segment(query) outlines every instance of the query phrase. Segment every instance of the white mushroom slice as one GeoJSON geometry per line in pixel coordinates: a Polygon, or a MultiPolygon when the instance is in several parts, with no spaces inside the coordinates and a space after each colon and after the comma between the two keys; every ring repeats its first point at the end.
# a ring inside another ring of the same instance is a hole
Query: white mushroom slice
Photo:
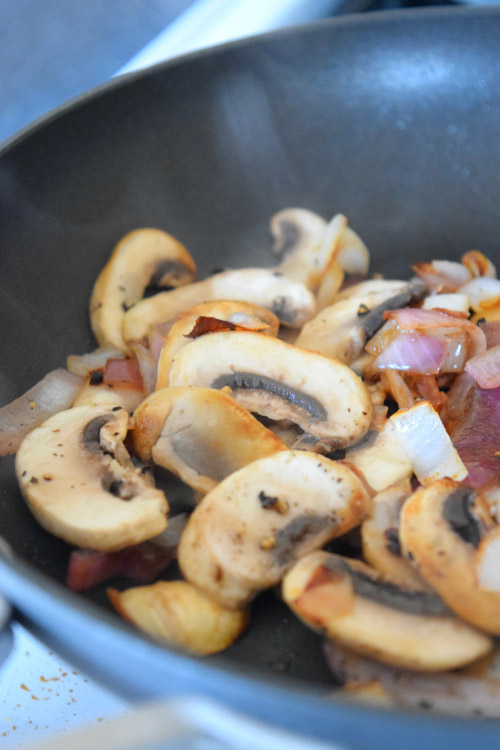
{"type": "Polygon", "coordinates": [[[280,438],[265,427],[227,393],[208,388],[178,387],[159,390],[149,396],[136,411],[134,417],[134,449],[142,460],[150,460],[170,470],[196,490],[205,494],[229,474],[258,459],[287,448],[280,438]]]}
{"type": "Polygon", "coordinates": [[[346,452],[345,461],[361,473],[366,481],[375,492],[379,492],[390,486],[410,478],[413,472],[412,462],[403,447],[390,419],[387,419],[380,431],[370,430],[359,442],[355,444],[346,452]]]}
{"type": "Polygon", "coordinates": [[[351,275],[356,275],[367,276],[369,268],[370,255],[366,245],[355,231],[347,225],[343,230],[339,238],[337,260],[342,270],[351,275]]]}
{"type": "Polygon", "coordinates": [[[261,334],[234,331],[216,333],[199,338],[178,353],[171,368],[169,382],[171,386],[184,385],[206,386],[219,389],[229,386],[238,402],[248,409],[275,420],[289,419],[323,443],[325,449],[344,447],[355,442],[367,431],[372,418],[373,408],[367,389],[357,375],[343,363],[325,356],[304,350],[279,340],[261,334]]]}
{"type": "Polygon", "coordinates": [[[347,218],[341,214],[336,214],[328,225],[322,218],[302,209],[286,209],[271,218],[271,231],[275,239],[275,252],[288,252],[278,269],[288,276],[302,282],[313,291],[317,290],[325,274],[338,252],[338,244],[340,236],[347,225],[347,218]],[[295,242],[289,239],[295,234],[295,242]]]}
{"type": "Polygon", "coordinates": [[[80,391],[72,403],[73,407],[100,405],[107,405],[111,408],[115,406],[121,406],[126,412],[130,413],[134,411],[144,399],[146,395],[144,390],[119,385],[103,384],[94,385],[90,382],[87,382],[80,391]]]}
{"type": "Polygon", "coordinates": [[[390,417],[391,424],[402,449],[412,464],[414,472],[420,482],[424,484],[434,480],[446,477],[459,481],[465,479],[468,473],[466,468],[453,445],[449,436],[438,414],[428,401],[422,401],[411,408],[400,410],[390,417]]]}
{"type": "Polygon", "coordinates": [[[168,503],[163,492],[152,487],[149,478],[143,475],[140,468],[134,468],[123,443],[129,427],[129,417],[123,408],[105,405],[73,408],[53,416],[25,438],[16,456],[16,472],[20,487],[30,509],[41,525],[55,535],[79,547],[108,551],[116,550],[142,542],[162,532],[167,526],[168,503]]]}
{"type": "Polygon", "coordinates": [[[389,578],[397,584],[406,588],[423,590],[429,587],[402,554],[399,539],[399,526],[401,509],[405,501],[411,493],[409,482],[405,484],[389,487],[376,495],[372,500],[372,506],[370,517],[362,523],[361,530],[362,553],[364,560],[383,575],[389,578]]]}
{"type": "Polygon", "coordinates": [[[0,408],[0,456],[15,453],[22,441],[30,431],[41,424],[50,416],[71,406],[75,398],[84,386],[84,381],[81,376],[68,372],[61,367],[50,372],[21,396],[0,408]]]}
{"type": "Polygon", "coordinates": [[[361,480],[346,467],[325,457],[303,451],[283,451],[248,465],[225,479],[201,501],[191,516],[179,543],[178,558],[183,575],[208,596],[226,608],[240,608],[246,605],[258,591],[276,585],[298,557],[322,546],[331,538],[342,535],[359,524],[366,514],[368,498],[361,480]]]}
{"type": "Polygon", "coordinates": [[[500,567],[499,528],[490,518],[488,505],[469,488],[445,479],[418,490],[406,502],[401,513],[400,540],[403,552],[411,561],[421,575],[440,595],[455,612],[465,620],[495,635],[500,635],[500,591],[498,571],[500,567]]]}
{"type": "Polygon", "coordinates": [[[199,317],[210,317],[225,321],[232,324],[259,331],[271,336],[277,336],[279,329],[279,319],[266,308],[242,301],[222,300],[214,300],[197,305],[186,312],[180,314],[167,335],[158,362],[158,376],[156,387],[162,388],[168,385],[168,377],[173,360],[178,351],[191,341],[189,335],[193,329],[199,317]]]}
{"type": "Polygon", "coordinates": [[[122,336],[122,322],[125,311],[141,299],[148,285],[161,286],[178,286],[192,281],[196,273],[196,264],[186,248],[173,237],[163,231],[151,228],[144,228],[128,233],[116,246],[109,260],[97,278],[90,301],[90,317],[92,329],[100,346],[111,345],[123,350],[127,348],[122,336]]]}
{"type": "Polygon", "coordinates": [[[494,646],[491,639],[455,617],[435,593],[404,589],[360,561],[317,550],[298,561],[284,577],[282,585],[283,598],[297,616],[314,629],[318,629],[333,640],[359,653],[375,657],[383,662],[421,671],[435,672],[459,667],[472,662],[490,652],[494,646]]]}
{"type": "Polygon", "coordinates": [[[152,585],[135,587],[122,592],[108,588],[108,597],[118,613],[152,637],[180,647],[198,655],[206,655],[219,652],[230,646],[238,637],[247,625],[248,619],[248,612],[224,609],[206,597],[198,590],[185,581],[160,581],[152,585]]]}
{"type": "Polygon", "coordinates": [[[305,324],[295,344],[339,359],[349,364],[360,355],[366,342],[383,324],[383,313],[388,309],[393,309],[404,306],[422,294],[423,288],[420,284],[399,281],[375,279],[360,283],[348,288],[337,295],[334,303],[320,311],[316,317],[305,324]]]}
{"type": "Polygon", "coordinates": [[[140,340],[146,337],[150,327],[168,321],[199,303],[212,300],[230,300],[246,301],[270,309],[279,319],[282,324],[295,328],[299,328],[316,314],[315,298],[303,283],[288,278],[279,272],[265,269],[242,269],[221,272],[199,282],[166,292],[162,292],[139,302],[124,315],[122,330],[125,341],[140,340]]]}

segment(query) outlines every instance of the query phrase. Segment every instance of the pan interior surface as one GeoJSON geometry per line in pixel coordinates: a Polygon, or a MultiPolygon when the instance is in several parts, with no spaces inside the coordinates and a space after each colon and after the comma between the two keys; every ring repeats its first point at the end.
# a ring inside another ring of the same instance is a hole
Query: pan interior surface
{"type": "MultiPolygon", "coordinates": [[[[342,211],[371,250],[371,270],[395,278],[409,278],[412,263],[435,258],[456,259],[474,247],[493,258],[498,254],[500,174],[500,56],[500,10],[447,8],[348,17],[229,45],[156,67],[105,86],[9,142],[0,154],[0,304],[0,402],[12,400],[55,367],[65,366],[66,356],[95,348],[88,321],[88,301],[93,282],[117,241],[132,229],[149,226],[164,229],[179,239],[195,257],[201,278],[216,269],[272,265],[269,218],[287,205],[308,208],[328,218],[342,211]]],[[[310,734],[352,743],[356,747],[387,748],[384,723],[410,748],[473,737],[471,723],[422,720],[393,712],[376,719],[377,712],[311,700],[307,690],[329,692],[334,686],[323,660],[320,639],[301,626],[270,591],[254,604],[254,620],[248,632],[224,654],[202,665],[215,670],[200,680],[194,660],[183,658],[185,687],[209,689],[233,704],[286,726],[305,726],[310,734]],[[262,696],[230,696],[230,674],[245,678],[246,671],[262,679],[262,696]],[[303,713],[296,695],[287,707],[286,691],[273,694],[276,710],[266,707],[266,683],[275,679],[304,694],[303,713]],[[381,734],[369,735],[372,720],[381,734]]],[[[1,569],[0,577],[18,609],[91,671],[99,667],[112,681],[127,648],[136,673],[118,672],[125,693],[163,695],[174,655],[156,647],[154,659],[146,655],[150,676],[140,676],[140,656],[151,644],[118,625],[106,610],[105,586],[89,593],[91,619],[101,630],[98,641],[107,655],[90,646],[91,639],[71,637],[71,622],[83,616],[75,597],[66,593],[63,586],[69,546],[45,533],[31,517],[18,493],[11,457],[0,461],[1,532],[16,556],[1,569]],[[46,596],[65,616],[42,615],[27,570],[41,571],[48,580],[46,596]]],[[[476,727],[482,748],[494,747],[497,723],[476,727]]],[[[182,504],[182,490],[172,484],[172,496],[182,504]]]]}

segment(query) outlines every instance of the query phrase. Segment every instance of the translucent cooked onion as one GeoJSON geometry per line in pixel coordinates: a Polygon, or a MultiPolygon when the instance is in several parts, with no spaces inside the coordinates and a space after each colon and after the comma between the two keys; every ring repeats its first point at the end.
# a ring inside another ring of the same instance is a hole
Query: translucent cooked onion
{"type": "Polygon", "coordinates": [[[6,455],[17,451],[22,441],[30,431],[41,424],[52,415],[69,408],[85,382],[83,378],[62,368],[59,368],[50,372],[40,381],[21,396],[0,409],[0,455],[6,455]]]}
{"type": "Polygon", "coordinates": [[[486,389],[497,388],[500,384],[500,344],[499,344],[488,349],[484,352],[468,360],[465,366],[466,372],[471,375],[481,388],[486,389]]]}
{"type": "Polygon", "coordinates": [[[409,409],[396,412],[390,419],[394,429],[397,433],[401,445],[412,463],[414,473],[419,481],[423,484],[433,480],[447,477],[459,481],[465,479],[467,475],[467,470],[452,442],[439,416],[430,403],[423,401],[409,409]]]}
{"type": "Polygon", "coordinates": [[[476,312],[480,312],[485,303],[491,304],[500,298],[500,280],[488,277],[478,277],[463,285],[459,291],[468,295],[471,308],[476,312]]]}
{"type": "Polygon", "coordinates": [[[469,280],[471,279],[471,273],[468,268],[461,263],[444,260],[433,260],[435,261],[418,263],[413,266],[413,270],[425,283],[432,291],[449,293],[455,291],[469,280]]]}
{"type": "Polygon", "coordinates": [[[392,369],[405,371],[411,373],[436,374],[440,371],[447,354],[447,344],[443,339],[430,335],[422,335],[417,333],[403,332],[391,340],[387,346],[378,356],[371,365],[374,370],[392,369]]]}

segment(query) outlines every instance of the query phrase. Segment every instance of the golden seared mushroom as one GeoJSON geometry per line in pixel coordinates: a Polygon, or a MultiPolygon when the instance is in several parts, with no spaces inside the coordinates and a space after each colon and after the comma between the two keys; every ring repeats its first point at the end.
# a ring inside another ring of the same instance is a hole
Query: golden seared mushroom
{"type": "Polygon", "coordinates": [[[394,309],[405,306],[411,301],[419,298],[423,295],[424,287],[420,282],[409,282],[393,280],[373,279],[356,284],[337,294],[333,303],[323,309],[311,320],[305,324],[295,344],[337,358],[348,364],[354,361],[361,354],[366,343],[384,323],[383,314],[387,309],[394,309]]]}
{"type": "Polygon", "coordinates": [[[282,585],[283,598],[299,618],[314,629],[320,630],[333,640],[359,653],[374,657],[382,662],[416,670],[432,672],[453,669],[473,662],[491,651],[493,647],[492,639],[458,619],[435,593],[402,588],[361,561],[322,551],[316,551],[298,561],[284,577],[282,585]]]}
{"type": "Polygon", "coordinates": [[[242,633],[248,622],[248,612],[225,609],[206,597],[197,589],[185,581],[160,581],[152,585],[135,587],[122,592],[108,588],[108,595],[111,602],[120,615],[154,638],[180,647],[198,655],[206,655],[219,652],[230,646],[242,633]]]}
{"type": "Polygon", "coordinates": [[[440,595],[450,608],[467,621],[495,635],[500,635],[500,527],[491,519],[488,505],[472,489],[444,478],[418,490],[406,502],[401,513],[400,539],[403,552],[412,562],[420,574],[440,595]]]}
{"type": "Polygon", "coordinates": [[[324,450],[346,447],[360,439],[368,429],[372,418],[373,408],[369,394],[361,379],[347,366],[336,360],[257,333],[231,331],[216,333],[199,338],[180,351],[175,358],[170,373],[169,382],[170,386],[187,385],[206,386],[219,389],[229,385],[236,400],[249,410],[274,420],[287,419],[297,424],[305,432],[312,435],[324,450]]]}
{"type": "Polygon", "coordinates": [[[386,420],[380,430],[370,429],[362,439],[347,449],[344,461],[361,473],[368,484],[374,492],[379,492],[397,483],[410,479],[413,473],[413,466],[411,460],[403,448],[390,418],[386,420]]]}
{"type": "Polygon", "coordinates": [[[205,496],[190,517],[179,544],[178,559],[184,577],[221,606],[237,609],[244,607],[259,591],[277,584],[297,558],[356,527],[366,515],[369,501],[363,482],[348,468],[323,456],[303,451],[283,451],[257,461],[230,475],[205,496]]]}
{"type": "Polygon", "coordinates": [[[199,492],[206,493],[229,474],[258,459],[287,448],[283,441],[258,421],[228,393],[208,388],[186,387],[173,387],[159,390],[150,395],[137,409],[134,416],[134,448],[140,458],[147,461],[151,460],[173,472],[189,485],[199,492]]]}
{"type": "Polygon", "coordinates": [[[124,314],[122,330],[124,341],[141,340],[145,338],[151,326],[166,322],[202,302],[214,300],[230,300],[246,301],[269,309],[277,316],[282,324],[295,328],[299,328],[316,314],[316,306],[313,294],[300,282],[288,278],[279,272],[265,269],[250,269],[225,271],[181,288],[159,293],[138,303],[124,314]]]}
{"type": "Polygon", "coordinates": [[[129,429],[129,416],[121,406],[110,407],[106,404],[99,406],[76,407],[53,416],[26,437],[19,449],[16,458],[16,472],[21,490],[32,513],[46,530],[76,546],[98,550],[113,551],[142,542],[162,532],[167,526],[168,503],[163,492],[152,486],[152,479],[138,467],[134,467],[123,442],[129,429]]]}
{"type": "Polygon", "coordinates": [[[157,388],[162,388],[168,385],[168,377],[173,360],[178,351],[191,341],[190,335],[195,327],[198,319],[202,317],[214,318],[219,321],[225,321],[232,325],[239,326],[264,333],[271,336],[277,336],[279,329],[279,318],[265,307],[242,301],[224,300],[212,300],[195,306],[189,310],[179,315],[167,334],[158,363],[158,373],[157,388]]]}
{"type": "Polygon", "coordinates": [[[411,489],[408,483],[389,487],[373,496],[370,517],[361,524],[361,532],[362,552],[364,560],[383,575],[388,577],[397,584],[410,589],[428,589],[427,585],[407,560],[402,554],[399,539],[399,525],[401,509],[405,501],[411,495],[411,489]]]}
{"type": "Polygon", "coordinates": [[[94,286],[90,302],[90,317],[92,329],[100,346],[111,345],[126,351],[126,345],[122,337],[122,321],[125,312],[141,299],[148,285],[161,286],[178,286],[192,281],[196,274],[196,264],[186,248],[173,237],[165,232],[151,228],[144,228],[130,232],[117,244],[110,258],[98,277],[94,286]]]}

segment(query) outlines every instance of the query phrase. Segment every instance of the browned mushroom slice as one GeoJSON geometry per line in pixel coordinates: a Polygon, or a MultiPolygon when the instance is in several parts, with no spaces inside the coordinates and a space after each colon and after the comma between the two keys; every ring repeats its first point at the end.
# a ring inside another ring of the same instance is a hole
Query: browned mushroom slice
{"type": "Polygon", "coordinates": [[[383,313],[388,309],[394,309],[407,305],[410,301],[422,296],[425,287],[420,283],[378,279],[374,279],[360,283],[348,288],[336,296],[334,303],[322,310],[304,326],[297,340],[297,345],[338,358],[347,363],[354,361],[361,353],[366,342],[384,324],[383,313]]]}
{"type": "Polygon", "coordinates": [[[358,440],[367,430],[371,421],[373,409],[367,389],[357,375],[344,364],[328,357],[304,350],[276,339],[256,333],[238,332],[221,332],[197,339],[178,353],[171,368],[169,380],[170,385],[195,385],[216,388],[230,387],[237,401],[248,409],[275,420],[288,419],[298,424],[304,432],[312,435],[328,449],[344,447],[358,440]]]}
{"type": "Polygon", "coordinates": [[[410,707],[424,711],[464,717],[476,717],[500,718],[500,681],[490,676],[468,676],[465,672],[475,666],[467,667],[459,671],[428,675],[390,666],[357,654],[331,641],[325,644],[325,655],[334,675],[349,692],[349,697],[359,695],[378,702],[379,696],[383,696],[394,705],[410,707]]]}
{"type": "Polygon", "coordinates": [[[411,565],[407,559],[402,556],[399,540],[399,524],[401,508],[411,493],[409,483],[402,485],[389,487],[375,495],[372,501],[372,509],[369,518],[363,522],[361,529],[362,551],[365,561],[382,574],[390,578],[397,584],[407,588],[426,589],[427,585],[411,565]]]}
{"type": "Polygon", "coordinates": [[[196,265],[188,251],[172,236],[160,230],[145,227],[129,233],[116,246],[108,262],[102,270],[94,286],[90,302],[90,318],[93,331],[100,345],[113,345],[125,351],[126,345],[122,337],[122,322],[125,311],[141,299],[148,285],[161,286],[178,286],[192,281],[196,273],[196,265]]]}
{"type": "Polygon", "coordinates": [[[41,525],[55,535],[79,547],[108,551],[116,550],[142,542],[162,532],[167,526],[168,503],[163,492],[151,486],[151,479],[134,466],[123,443],[129,428],[129,416],[123,408],[106,404],[99,406],[76,407],[53,416],[26,437],[16,455],[16,472],[20,487],[30,509],[41,525]]]}
{"type": "Polygon", "coordinates": [[[212,599],[225,607],[240,608],[246,605],[258,591],[276,585],[298,557],[320,547],[330,539],[343,534],[358,525],[366,514],[368,499],[363,485],[356,475],[346,467],[317,454],[299,451],[283,451],[257,461],[232,474],[204,497],[191,516],[181,537],[178,553],[179,564],[184,576],[212,599]]]}
{"type": "Polygon", "coordinates": [[[456,618],[437,595],[427,592],[404,589],[360,561],[321,551],[317,551],[299,560],[284,578],[282,586],[283,598],[296,614],[310,626],[323,632],[330,638],[360,653],[375,657],[383,662],[421,671],[438,671],[456,668],[474,661],[489,652],[494,647],[490,638],[456,618]]]}
{"type": "Polygon", "coordinates": [[[214,300],[197,305],[184,313],[180,314],[167,335],[163,346],[158,364],[158,373],[157,388],[162,388],[168,385],[168,377],[173,360],[178,351],[190,342],[188,336],[192,331],[199,317],[208,316],[234,324],[252,330],[260,331],[268,335],[277,336],[279,328],[279,318],[266,308],[242,301],[222,300],[214,300]]]}
{"type": "Polygon", "coordinates": [[[108,596],[115,609],[126,619],[154,638],[180,647],[198,655],[206,655],[219,652],[230,646],[244,630],[248,621],[248,612],[225,609],[206,597],[197,589],[185,581],[160,581],[152,585],[135,587],[122,592],[112,589],[108,589],[108,596]]]}
{"type": "Polygon", "coordinates": [[[416,491],[406,502],[401,513],[400,539],[404,554],[410,558],[420,574],[440,595],[455,612],[469,622],[495,635],[500,635],[500,537],[498,525],[492,521],[487,504],[469,488],[444,478],[416,491]]]}
{"type": "Polygon", "coordinates": [[[138,303],[124,315],[122,331],[125,341],[140,340],[146,337],[150,327],[170,320],[202,302],[213,300],[234,300],[251,302],[271,310],[283,324],[295,328],[299,328],[315,315],[316,307],[313,294],[300,282],[288,278],[279,272],[265,269],[242,269],[222,272],[200,281],[181,288],[157,294],[138,303]]]}
{"type": "Polygon", "coordinates": [[[208,388],[184,387],[161,389],[150,395],[134,413],[134,449],[143,460],[150,460],[170,470],[199,492],[206,493],[225,477],[249,463],[277,451],[286,450],[287,446],[272,432],[265,427],[227,393],[208,388]]]}

